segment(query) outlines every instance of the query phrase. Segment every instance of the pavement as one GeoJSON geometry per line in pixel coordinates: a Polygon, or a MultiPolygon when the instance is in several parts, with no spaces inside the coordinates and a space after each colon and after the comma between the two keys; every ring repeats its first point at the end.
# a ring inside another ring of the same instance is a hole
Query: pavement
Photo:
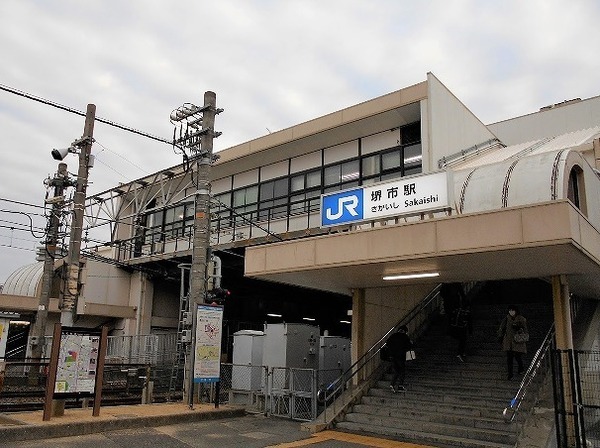
{"type": "Polygon", "coordinates": [[[289,448],[299,447],[330,448],[352,447],[409,448],[432,448],[413,444],[328,430],[312,434],[304,429],[300,423],[287,419],[267,417],[260,414],[249,414],[241,407],[222,405],[218,408],[208,404],[196,404],[192,410],[184,403],[159,403],[155,404],[101,407],[99,417],[92,416],[92,408],[66,409],[63,415],[44,422],[42,411],[7,413],[0,413],[0,446],[9,448],[34,447],[68,447],[93,446],[97,448],[156,446],[167,447],[192,447],[217,446],[221,448],[234,447],[266,447],[289,448]]]}

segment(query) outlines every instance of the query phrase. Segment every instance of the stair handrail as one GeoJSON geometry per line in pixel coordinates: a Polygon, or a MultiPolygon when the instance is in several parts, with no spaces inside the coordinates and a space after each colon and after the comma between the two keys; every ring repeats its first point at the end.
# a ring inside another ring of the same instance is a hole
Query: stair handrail
{"type": "MultiPolygon", "coordinates": [[[[379,355],[381,349],[391,334],[397,331],[399,327],[405,325],[407,326],[440,295],[440,291],[442,284],[438,284],[428,293],[426,297],[422,300],[406,315],[395,325],[391,328],[376,342],[355,362],[337,378],[325,387],[321,387],[317,394],[318,401],[323,402],[327,404],[329,398],[338,396],[346,387],[346,384],[351,380],[374,358],[379,355]]],[[[413,341],[419,336],[415,332],[412,336],[413,341]]]]}
{"type": "Polygon", "coordinates": [[[543,361],[550,350],[553,344],[555,333],[555,328],[553,323],[540,346],[537,350],[521,382],[518,390],[514,396],[510,401],[508,406],[504,408],[502,415],[506,423],[511,423],[515,418],[522,404],[531,384],[535,378],[539,371],[543,361]]]}

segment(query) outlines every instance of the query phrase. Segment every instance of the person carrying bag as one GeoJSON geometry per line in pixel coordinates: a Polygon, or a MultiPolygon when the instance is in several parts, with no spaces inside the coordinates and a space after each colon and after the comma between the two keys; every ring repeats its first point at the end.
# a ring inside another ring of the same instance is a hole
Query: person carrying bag
{"type": "Polygon", "coordinates": [[[506,352],[507,360],[507,379],[512,379],[513,375],[513,359],[516,360],[518,368],[518,374],[524,373],[524,368],[522,355],[527,353],[527,348],[526,344],[529,339],[529,333],[526,318],[520,314],[517,306],[512,305],[508,307],[508,313],[502,321],[497,332],[498,341],[502,344],[502,350],[506,352]]]}
{"type": "Polygon", "coordinates": [[[401,326],[396,333],[392,334],[388,339],[386,343],[388,353],[394,369],[394,374],[389,388],[395,393],[406,390],[404,385],[406,362],[408,355],[412,351],[414,355],[413,344],[408,334],[408,328],[405,326],[401,326]]]}

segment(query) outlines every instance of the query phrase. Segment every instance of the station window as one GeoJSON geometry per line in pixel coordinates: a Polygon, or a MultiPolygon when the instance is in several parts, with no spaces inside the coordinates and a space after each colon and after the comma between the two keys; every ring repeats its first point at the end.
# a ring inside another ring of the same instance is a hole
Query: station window
{"type": "Polygon", "coordinates": [[[259,197],[260,201],[259,210],[259,219],[264,220],[285,217],[288,212],[287,207],[289,190],[288,186],[289,178],[285,177],[271,181],[265,182],[260,185],[260,192],[259,197]]]}
{"type": "Polygon", "coordinates": [[[233,193],[233,202],[232,206],[233,210],[233,218],[236,224],[242,224],[245,222],[256,220],[256,212],[258,205],[258,185],[251,186],[236,190],[233,193]]]}
{"type": "Polygon", "coordinates": [[[211,204],[211,211],[212,219],[217,222],[215,224],[217,229],[227,228],[231,226],[231,192],[227,192],[213,196],[213,200],[211,204]]]}

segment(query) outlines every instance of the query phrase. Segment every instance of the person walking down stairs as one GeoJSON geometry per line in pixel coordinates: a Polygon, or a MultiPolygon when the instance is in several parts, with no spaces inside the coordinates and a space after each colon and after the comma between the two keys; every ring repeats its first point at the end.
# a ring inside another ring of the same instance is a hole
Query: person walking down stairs
{"type": "Polygon", "coordinates": [[[529,338],[529,333],[526,318],[519,313],[519,308],[515,305],[508,306],[508,313],[502,321],[497,332],[498,341],[502,343],[502,350],[506,352],[507,368],[507,380],[513,379],[513,359],[516,360],[518,368],[518,374],[522,374],[524,371],[523,354],[527,354],[527,348],[526,344],[529,338]]]}
{"type": "Polygon", "coordinates": [[[413,344],[408,334],[408,327],[404,325],[399,328],[397,332],[391,335],[387,340],[386,345],[389,351],[390,359],[393,365],[394,373],[390,386],[391,390],[395,393],[406,390],[404,385],[406,366],[406,353],[413,348],[413,344]]]}

